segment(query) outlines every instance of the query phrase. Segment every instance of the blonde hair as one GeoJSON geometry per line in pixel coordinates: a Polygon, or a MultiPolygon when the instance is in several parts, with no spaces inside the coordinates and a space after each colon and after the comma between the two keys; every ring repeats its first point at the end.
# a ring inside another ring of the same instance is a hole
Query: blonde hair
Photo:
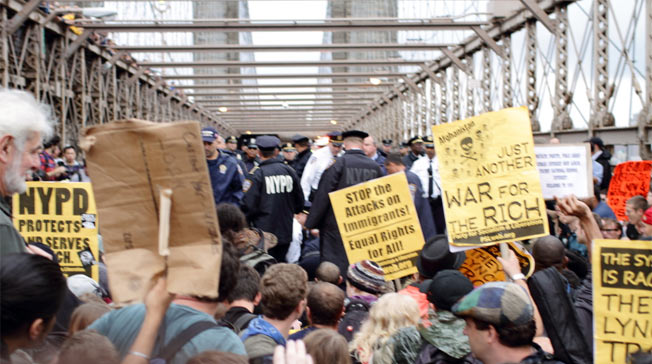
{"type": "Polygon", "coordinates": [[[315,364],[351,364],[351,359],[348,350],[348,343],[344,337],[334,330],[330,329],[318,329],[308,334],[304,339],[307,353],[312,357],[315,364]]]}
{"type": "Polygon", "coordinates": [[[368,319],[363,323],[358,333],[356,333],[353,340],[350,344],[349,349],[355,352],[356,359],[364,363],[369,361],[374,349],[380,346],[393,334],[403,327],[413,326],[418,324],[420,318],[420,314],[418,304],[412,297],[396,293],[389,293],[382,296],[371,308],[368,319]]]}

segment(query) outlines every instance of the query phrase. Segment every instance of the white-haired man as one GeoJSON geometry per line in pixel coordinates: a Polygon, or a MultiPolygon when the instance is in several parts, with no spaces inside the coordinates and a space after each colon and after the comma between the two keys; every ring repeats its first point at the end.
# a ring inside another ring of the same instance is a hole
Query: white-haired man
{"type": "Polygon", "coordinates": [[[14,193],[23,193],[26,189],[25,177],[29,170],[38,168],[40,164],[39,154],[42,149],[42,141],[51,137],[53,129],[44,105],[38,103],[31,94],[23,91],[0,89],[0,231],[0,255],[27,251],[24,240],[14,227],[12,221],[9,200],[14,193]]]}

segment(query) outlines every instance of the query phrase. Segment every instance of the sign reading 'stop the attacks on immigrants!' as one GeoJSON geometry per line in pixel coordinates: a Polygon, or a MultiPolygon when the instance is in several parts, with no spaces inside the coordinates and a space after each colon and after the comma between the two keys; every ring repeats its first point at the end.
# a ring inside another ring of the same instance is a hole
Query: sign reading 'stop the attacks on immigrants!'
{"type": "Polygon", "coordinates": [[[548,235],[547,216],[534,154],[534,145],[527,107],[518,107],[483,114],[459,121],[433,126],[433,133],[438,159],[443,191],[443,202],[449,239],[454,246],[481,246],[548,235]]]}
{"type": "Polygon", "coordinates": [[[14,224],[16,228],[28,243],[41,243],[51,248],[56,255],[62,270],[66,276],[78,274],[84,274],[98,281],[99,273],[97,262],[99,260],[97,215],[95,201],[90,183],[76,183],[28,182],[26,192],[20,195],[13,195],[13,210],[14,224]]]}
{"type": "Polygon", "coordinates": [[[419,252],[425,243],[405,173],[396,173],[330,193],[329,196],[349,262],[354,263],[366,259],[373,260],[383,268],[386,280],[396,279],[417,272],[415,264],[419,252]]]}
{"type": "Polygon", "coordinates": [[[592,261],[593,287],[594,340],[595,354],[595,364],[620,363],[630,362],[627,358],[630,354],[640,351],[649,352],[652,348],[652,241],[594,240],[593,245],[592,261]]]}

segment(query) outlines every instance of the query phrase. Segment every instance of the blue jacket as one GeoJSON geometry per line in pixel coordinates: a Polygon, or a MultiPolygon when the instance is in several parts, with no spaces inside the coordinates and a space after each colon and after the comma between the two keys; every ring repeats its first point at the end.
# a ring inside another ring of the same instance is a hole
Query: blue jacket
{"type": "Polygon", "coordinates": [[[213,160],[207,160],[209,173],[213,190],[214,200],[216,205],[223,202],[239,205],[242,199],[244,194],[242,190],[244,179],[244,175],[235,158],[220,151],[217,159],[213,160]]]}

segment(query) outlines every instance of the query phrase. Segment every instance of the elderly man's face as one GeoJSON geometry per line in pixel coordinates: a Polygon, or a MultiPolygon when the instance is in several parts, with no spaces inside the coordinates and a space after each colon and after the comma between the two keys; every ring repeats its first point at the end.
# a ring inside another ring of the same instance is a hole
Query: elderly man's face
{"type": "Polygon", "coordinates": [[[9,157],[9,163],[3,177],[3,181],[5,185],[6,193],[10,195],[16,193],[23,193],[26,189],[25,183],[27,172],[40,167],[40,161],[39,154],[42,150],[41,139],[40,133],[33,133],[31,137],[27,139],[22,148],[18,150],[14,141],[9,157]]]}
{"type": "Polygon", "coordinates": [[[363,142],[363,151],[365,152],[366,156],[371,158],[372,157],[376,154],[377,150],[374,140],[370,135],[369,137],[365,138],[363,142]]]}

